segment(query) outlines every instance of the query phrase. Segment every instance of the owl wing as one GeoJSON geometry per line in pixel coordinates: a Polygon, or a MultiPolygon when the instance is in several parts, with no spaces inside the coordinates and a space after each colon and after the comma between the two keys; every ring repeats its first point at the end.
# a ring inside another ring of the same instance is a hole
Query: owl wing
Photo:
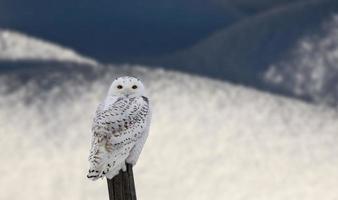
{"type": "Polygon", "coordinates": [[[104,175],[108,178],[111,178],[117,174],[121,168],[125,168],[125,161],[138,138],[142,137],[143,129],[145,128],[146,120],[149,110],[149,103],[146,97],[124,98],[119,99],[105,110],[100,106],[99,106],[95,116],[92,128],[93,136],[92,141],[92,145],[89,158],[90,164],[90,168],[88,178],[92,178],[94,180],[104,175]]]}
{"type": "Polygon", "coordinates": [[[141,137],[137,139],[136,143],[131,150],[127,159],[126,162],[127,163],[134,165],[135,165],[140,155],[144,145],[147,139],[149,131],[151,119],[151,106],[149,102],[148,104],[148,110],[145,123],[142,124],[143,128],[141,129],[142,133],[141,132],[141,137]]]}

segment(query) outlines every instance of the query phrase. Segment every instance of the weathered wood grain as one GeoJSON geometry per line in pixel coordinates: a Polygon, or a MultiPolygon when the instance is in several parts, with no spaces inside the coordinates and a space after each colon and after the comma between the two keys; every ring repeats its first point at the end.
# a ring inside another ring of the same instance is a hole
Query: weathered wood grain
{"type": "Polygon", "coordinates": [[[125,172],[120,171],[118,175],[117,175],[112,179],[107,179],[108,190],[109,194],[109,200],[136,200],[136,194],[134,181],[132,165],[128,164],[127,165],[127,171],[125,172]]]}

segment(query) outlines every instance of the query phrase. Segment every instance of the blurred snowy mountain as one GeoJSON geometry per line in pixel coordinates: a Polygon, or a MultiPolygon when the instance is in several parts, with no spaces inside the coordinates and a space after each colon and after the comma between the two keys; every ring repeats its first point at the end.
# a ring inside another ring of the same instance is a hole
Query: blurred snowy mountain
{"type": "Polygon", "coordinates": [[[281,61],[271,65],[264,75],[264,79],[268,85],[272,85],[272,88],[279,89],[297,96],[312,100],[318,103],[322,103],[334,105],[338,105],[338,22],[338,15],[335,15],[330,21],[325,23],[321,28],[319,33],[308,35],[298,42],[288,55],[284,57],[281,61]]]}
{"type": "MultiPolygon", "coordinates": [[[[265,81],[265,74],[270,70],[271,66],[275,67],[277,71],[287,70],[290,74],[294,73],[312,74],[317,72],[321,68],[325,68],[326,72],[333,77],[338,77],[338,71],[327,65],[333,65],[319,60],[327,60],[322,52],[312,58],[311,66],[316,66],[317,71],[311,71],[310,67],[295,68],[291,66],[287,69],[279,63],[288,63],[290,59],[294,59],[291,55],[301,47],[297,46],[305,40],[309,43],[316,43],[317,40],[327,41],[328,40],[336,40],[336,33],[327,34],[328,28],[323,28],[323,26],[332,26],[331,29],[335,29],[338,23],[330,23],[334,17],[338,12],[338,3],[334,0],[324,0],[322,1],[310,1],[294,3],[272,9],[247,19],[242,20],[232,26],[217,32],[211,36],[190,48],[159,58],[153,58],[137,61],[144,64],[167,67],[195,73],[202,75],[221,79],[276,93],[299,97],[313,102],[337,104],[338,100],[336,96],[327,100],[315,98],[313,94],[309,94],[309,91],[302,91],[303,95],[296,94],[291,87],[294,87],[290,81],[286,87],[280,85],[265,81]]],[[[337,93],[334,89],[336,84],[332,82],[333,78],[326,82],[330,87],[321,87],[321,91],[316,93],[326,94],[337,93]]],[[[318,50],[314,46],[312,53],[303,51],[302,54],[298,53],[297,56],[298,60],[303,60],[312,56],[318,50]]],[[[327,51],[331,51],[330,57],[334,55],[338,48],[333,44],[326,44],[327,51]]],[[[304,83],[308,84],[312,89],[317,84],[309,77],[305,77],[304,83]]],[[[320,80],[324,81],[325,77],[318,75],[320,80]]],[[[297,86],[297,90],[302,89],[297,86]]],[[[301,65],[307,65],[306,62],[301,65]]]]}
{"type": "Polygon", "coordinates": [[[103,61],[112,62],[129,62],[132,58],[145,56],[156,57],[162,54],[167,54],[193,45],[200,40],[202,40],[212,33],[247,18],[272,9],[297,2],[307,2],[308,0],[233,0],[212,0],[208,1],[202,0],[142,0],[138,1],[126,0],[74,1],[60,0],[51,2],[43,0],[0,0],[0,27],[16,30],[64,45],[69,46],[82,53],[103,61]]]}
{"type": "Polygon", "coordinates": [[[322,22],[331,17],[331,14],[338,10],[338,5],[335,1],[329,0],[327,1],[318,1],[294,4],[274,10],[270,10],[254,17],[240,22],[231,27],[215,33],[210,37],[193,46],[193,47],[176,53],[160,59],[157,64],[167,63],[166,65],[176,66],[190,71],[194,70],[198,73],[214,76],[220,78],[224,78],[240,81],[252,82],[252,79],[257,79],[257,73],[266,68],[268,64],[276,60],[292,46],[296,40],[309,32],[313,33],[320,26],[322,22]]]}
{"type": "Polygon", "coordinates": [[[240,18],[243,14],[235,9],[217,6],[213,1],[195,0],[166,0],[162,1],[154,0],[146,0],[136,1],[128,0],[72,1],[62,0],[50,2],[43,0],[2,0],[0,3],[0,27],[21,31],[48,40],[56,42],[65,46],[70,46],[82,53],[98,59],[102,61],[115,61],[128,62],[129,58],[140,56],[158,55],[164,53],[171,52],[191,45],[211,32],[240,18]]]}
{"type": "Polygon", "coordinates": [[[55,61],[66,61],[78,63],[94,64],[97,62],[92,59],[86,58],[77,54],[72,50],[61,47],[49,42],[40,40],[23,34],[11,31],[5,30],[0,30],[0,60],[3,61],[37,60],[44,61],[42,60],[55,61]]]}
{"type": "MultiPolygon", "coordinates": [[[[66,200],[107,199],[106,181],[89,182],[85,176],[88,165],[87,160],[89,144],[91,118],[98,103],[104,96],[113,78],[125,74],[137,76],[143,79],[149,89],[154,106],[153,121],[149,139],[139,162],[135,169],[138,199],[193,199],[197,200],[222,199],[266,199],[275,200],[284,199],[297,200],[302,199],[313,200],[322,199],[333,200],[338,198],[336,187],[338,183],[338,134],[338,113],[333,110],[227,83],[161,69],[153,70],[140,66],[121,66],[91,67],[92,71],[77,66],[88,65],[70,61],[56,63],[51,55],[47,61],[42,51],[40,55],[43,62],[35,62],[39,57],[39,43],[35,43],[37,48],[31,48],[35,53],[35,61],[23,61],[11,63],[16,66],[23,65],[19,70],[0,70],[0,133],[1,167],[2,177],[0,181],[0,199],[33,199],[66,200]],[[20,189],[18,193],[18,183],[22,183],[20,189]],[[24,80],[25,84],[15,84],[24,80]],[[50,64],[55,67],[50,71],[50,64]],[[17,86],[8,89],[12,84],[17,86]],[[37,71],[35,65],[40,65],[37,71]]],[[[30,40],[26,36],[17,41],[30,40]]],[[[65,49],[60,55],[70,50],[65,49]]],[[[15,57],[8,52],[8,57],[15,57]]]]}
{"type": "MultiPolygon", "coordinates": [[[[299,50],[302,43],[314,44],[321,40],[335,40],[335,35],[325,33],[330,30],[322,26],[337,26],[331,22],[338,12],[338,1],[334,0],[239,0],[235,1],[225,0],[213,0],[209,1],[197,0],[174,0],[170,1],[144,0],[137,2],[126,0],[111,1],[107,0],[97,1],[63,1],[47,2],[43,0],[26,1],[16,0],[2,0],[0,4],[0,27],[21,31],[63,45],[68,46],[84,55],[97,59],[101,62],[115,63],[141,64],[151,68],[161,67],[167,69],[181,71],[232,82],[258,89],[322,104],[337,105],[338,101],[336,83],[337,72],[332,63],[325,55],[320,53],[312,58],[310,66],[303,62],[315,53],[317,47],[313,47],[312,53],[305,50],[299,50]],[[284,78],[283,82],[277,83],[282,74],[304,74],[301,81],[290,80],[295,78],[284,78]]],[[[74,52],[56,53],[44,46],[38,48],[45,52],[46,61],[51,54],[59,54],[63,60],[70,60],[74,52]]],[[[11,54],[6,51],[17,51],[14,57],[20,57],[21,51],[14,49],[9,48],[2,50],[5,57],[9,58],[11,54]]],[[[19,66],[11,63],[1,63],[0,67],[5,68],[19,66]]],[[[334,45],[326,44],[327,51],[336,51],[334,45]]],[[[25,51],[33,52],[27,43],[25,51]]],[[[2,43],[1,48],[11,45],[2,43]]],[[[60,58],[54,56],[57,63],[60,58]]],[[[49,66],[58,65],[50,62],[49,66]]],[[[335,53],[329,53],[331,58],[335,53]]],[[[29,62],[24,66],[33,64],[29,62]]],[[[18,40],[13,38],[12,42],[18,40]]]]}

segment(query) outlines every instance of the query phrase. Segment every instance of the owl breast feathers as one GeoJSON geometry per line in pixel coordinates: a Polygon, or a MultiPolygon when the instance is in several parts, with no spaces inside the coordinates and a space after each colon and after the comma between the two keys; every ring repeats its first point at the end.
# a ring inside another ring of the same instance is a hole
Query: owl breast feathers
{"type": "Polygon", "coordinates": [[[95,115],[92,127],[92,137],[90,153],[89,157],[90,167],[87,177],[94,180],[105,176],[110,179],[117,175],[121,169],[125,171],[126,167],[125,164],[126,162],[134,165],[137,161],[142,149],[148,134],[151,115],[149,102],[148,98],[141,96],[129,98],[125,97],[116,97],[116,99],[111,100],[112,103],[103,102],[98,108],[95,115]]]}

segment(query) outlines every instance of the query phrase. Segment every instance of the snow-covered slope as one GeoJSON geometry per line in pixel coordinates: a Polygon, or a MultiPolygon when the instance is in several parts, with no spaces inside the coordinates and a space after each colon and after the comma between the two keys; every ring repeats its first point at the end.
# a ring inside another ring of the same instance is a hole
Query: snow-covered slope
{"type": "MultiPolygon", "coordinates": [[[[0,199],[87,199],[107,199],[106,181],[91,182],[86,179],[87,159],[89,144],[91,118],[96,106],[104,95],[113,77],[123,74],[136,75],[144,79],[149,89],[154,105],[154,113],[150,136],[140,160],[135,169],[137,189],[139,199],[293,199],[338,199],[338,192],[335,188],[338,183],[338,145],[338,116],[335,112],[288,99],[229,84],[167,71],[124,67],[123,70],[112,67],[94,80],[88,81],[77,79],[65,81],[56,84],[48,90],[42,89],[32,72],[30,81],[20,88],[3,95],[0,101],[1,152],[0,156],[2,177],[0,181],[0,199]]],[[[39,81],[52,81],[52,74],[39,81]]],[[[8,84],[0,84],[2,89],[8,84]]]]}
{"type": "Polygon", "coordinates": [[[301,39],[290,52],[289,55],[285,56],[281,61],[271,65],[264,75],[265,82],[274,86],[274,88],[280,89],[293,94],[293,95],[307,98],[319,103],[322,103],[338,105],[338,39],[338,15],[336,15],[328,22],[324,24],[318,33],[309,35],[301,39]]]}
{"type": "MultiPolygon", "coordinates": [[[[37,64],[32,62],[29,67],[18,70],[0,70],[0,77],[0,159],[1,163],[0,199],[69,200],[104,199],[108,198],[105,180],[92,182],[85,177],[88,165],[87,159],[89,146],[91,118],[98,103],[104,96],[113,78],[122,75],[133,75],[142,78],[149,90],[154,106],[153,120],[149,139],[135,169],[136,186],[139,199],[193,199],[197,200],[218,199],[267,199],[271,200],[286,199],[315,199],[338,199],[338,170],[338,134],[338,112],[293,100],[222,82],[181,73],[162,70],[151,70],[138,66],[111,66],[104,68],[91,68],[96,71],[88,76],[88,68],[76,67],[64,70],[63,65],[69,66],[69,62],[52,63],[59,66],[49,70],[49,62],[38,63],[39,69],[33,66],[37,64]]],[[[37,54],[37,59],[44,56],[37,54]]]]}
{"type": "Polygon", "coordinates": [[[23,60],[38,60],[69,61],[77,63],[90,64],[94,64],[96,63],[93,59],[86,58],[69,49],[64,48],[56,45],[49,42],[40,40],[33,37],[27,36],[23,34],[12,31],[0,29],[0,60],[18,61],[23,60]]]}

